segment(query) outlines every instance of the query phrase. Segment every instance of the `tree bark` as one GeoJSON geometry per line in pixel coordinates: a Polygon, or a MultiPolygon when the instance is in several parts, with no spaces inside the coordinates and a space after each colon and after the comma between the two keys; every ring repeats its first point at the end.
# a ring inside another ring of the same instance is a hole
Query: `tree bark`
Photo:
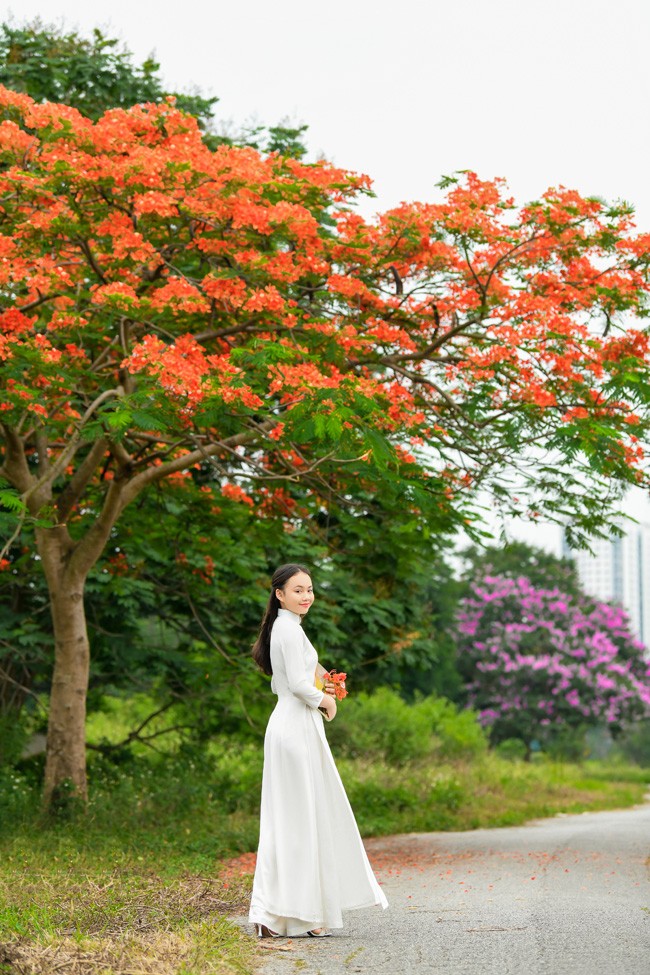
{"type": "Polygon", "coordinates": [[[66,797],[76,797],[84,802],[87,798],[85,725],[86,717],[86,699],[89,676],[89,644],[85,617],[84,598],[85,575],[71,569],[69,557],[73,544],[65,528],[61,527],[37,530],[37,544],[49,590],[55,641],[55,658],[50,698],[44,790],[44,802],[47,807],[66,797]]]}

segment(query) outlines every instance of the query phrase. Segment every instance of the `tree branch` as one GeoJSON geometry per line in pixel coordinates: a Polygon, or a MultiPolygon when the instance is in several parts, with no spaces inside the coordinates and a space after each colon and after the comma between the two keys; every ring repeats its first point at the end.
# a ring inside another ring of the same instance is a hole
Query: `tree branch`
{"type": "Polygon", "coordinates": [[[231,658],[227,653],[217,642],[213,637],[200,618],[189,593],[185,587],[184,594],[193,617],[204,635],[213,648],[219,652],[229,664],[236,665],[236,661],[231,658]]]}
{"type": "MultiPolygon", "coordinates": [[[[460,334],[466,329],[481,323],[481,318],[472,318],[462,322],[458,321],[447,330],[441,334],[423,350],[416,352],[408,352],[374,358],[348,360],[347,367],[354,367],[358,365],[381,365],[385,364],[389,366],[404,362],[415,362],[430,358],[435,351],[456,335],[460,334]]],[[[445,357],[442,361],[449,361],[449,357],[445,357]]]]}
{"type": "Polygon", "coordinates": [[[80,444],[82,431],[85,424],[102,403],[113,397],[122,395],[122,388],[106,390],[95,399],[86,410],[75,430],[75,432],[55,462],[48,467],[47,473],[37,481],[32,478],[32,483],[27,490],[23,492],[23,500],[28,504],[31,514],[37,514],[46,500],[50,499],[52,484],[65,469],[74,456],[80,444]],[[44,496],[40,490],[42,488],[46,489],[44,496]]]}
{"type": "Polygon", "coordinates": [[[19,311],[24,314],[41,305],[49,301],[62,296],[64,294],[60,292],[55,292],[55,293],[43,296],[39,296],[39,298],[32,301],[25,305],[17,307],[19,311]]]}
{"type": "Polygon", "coordinates": [[[107,743],[97,745],[86,743],[87,748],[104,753],[121,749],[136,741],[147,744],[153,739],[173,731],[189,729],[193,727],[192,725],[184,724],[173,725],[147,735],[142,735],[141,733],[148,723],[169,709],[176,702],[172,700],[168,702],[150,715],[135,729],[130,732],[125,739],[117,743],[107,743]]]}
{"type": "Polygon", "coordinates": [[[118,479],[114,479],[109,485],[101,512],[84,536],[77,543],[69,563],[70,569],[84,578],[99,558],[114,525],[125,505],[123,500],[124,488],[124,483],[118,479]]]}
{"type": "Polygon", "coordinates": [[[47,435],[42,427],[36,429],[35,438],[35,442],[38,459],[38,471],[41,476],[46,476],[49,470],[48,447],[47,435]]]}
{"type": "MultiPolygon", "coordinates": [[[[33,698],[36,702],[38,708],[44,713],[46,713],[46,709],[43,704],[40,695],[30,688],[13,678],[9,672],[0,666],[0,679],[14,686],[25,694],[33,698]]],[[[1,639],[0,643],[11,650],[15,650],[13,645],[1,639]]]]}
{"type": "Polygon", "coordinates": [[[93,254],[88,242],[82,239],[78,239],[78,243],[88,262],[98,278],[103,284],[107,284],[106,279],[93,254]]]}
{"type": "Polygon", "coordinates": [[[4,462],[0,472],[23,496],[32,486],[36,480],[29,467],[25,453],[24,444],[21,438],[14,429],[3,424],[1,425],[6,441],[6,450],[4,462]]]}
{"type": "Polygon", "coordinates": [[[26,517],[26,509],[23,509],[20,514],[18,520],[15,530],[6,542],[0,551],[0,561],[6,557],[17,538],[20,536],[26,517]]]}
{"type": "Polygon", "coordinates": [[[118,441],[109,443],[109,449],[111,454],[118,463],[121,472],[128,471],[130,470],[133,464],[133,459],[122,443],[118,441]]]}
{"type": "Polygon", "coordinates": [[[116,335],[102,350],[97,357],[89,366],[89,370],[93,372],[97,371],[99,368],[110,355],[115,346],[119,343],[119,339],[116,335]]]}
{"type": "Polygon", "coordinates": [[[207,457],[226,449],[230,449],[254,441],[263,430],[270,430],[275,424],[276,420],[270,420],[260,424],[258,430],[249,430],[233,436],[226,440],[206,445],[182,455],[158,466],[149,468],[137,474],[127,482],[124,491],[123,507],[130,503],[145,487],[160,480],[173,473],[187,469],[207,457]]]}
{"type": "Polygon", "coordinates": [[[57,508],[59,516],[59,521],[65,521],[69,513],[78,501],[90,480],[94,472],[105,453],[108,445],[107,439],[103,436],[95,442],[71,479],[57,499],[57,508]]]}

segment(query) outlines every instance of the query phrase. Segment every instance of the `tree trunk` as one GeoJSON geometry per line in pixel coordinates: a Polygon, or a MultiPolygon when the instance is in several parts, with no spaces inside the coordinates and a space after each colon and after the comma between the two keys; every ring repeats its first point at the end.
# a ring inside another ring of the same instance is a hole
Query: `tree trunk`
{"type": "Polygon", "coordinates": [[[55,642],[55,657],[50,699],[44,789],[44,801],[47,806],[71,796],[85,802],[87,798],[85,726],[86,716],[86,700],[89,676],[89,647],[83,598],[86,575],[71,570],[68,558],[73,544],[64,528],[40,529],[37,533],[37,543],[49,590],[55,642]]]}

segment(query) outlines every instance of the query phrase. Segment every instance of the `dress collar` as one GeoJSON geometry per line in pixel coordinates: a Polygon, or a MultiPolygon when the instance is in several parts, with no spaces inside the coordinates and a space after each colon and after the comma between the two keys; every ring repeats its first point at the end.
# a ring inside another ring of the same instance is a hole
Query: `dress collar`
{"type": "Polygon", "coordinates": [[[301,624],[303,618],[298,614],[296,614],[291,611],[282,608],[278,610],[278,616],[284,616],[288,617],[298,624],[301,624]]]}

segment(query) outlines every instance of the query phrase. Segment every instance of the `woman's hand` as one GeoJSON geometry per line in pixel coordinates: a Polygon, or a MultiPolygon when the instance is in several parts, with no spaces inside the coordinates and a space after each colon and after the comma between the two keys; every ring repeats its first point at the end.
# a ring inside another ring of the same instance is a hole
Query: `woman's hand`
{"type": "MultiPolygon", "coordinates": [[[[324,685],[326,694],[335,695],[337,685],[331,680],[326,680],[324,685]]],[[[346,686],[345,682],[343,682],[337,686],[345,690],[346,686]]]]}
{"type": "Polygon", "coordinates": [[[329,721],[333,720],[337,712],[337,708],[336,699],[328,693],[325,693],[319,706],[320,709],[324,710],[329,721]]]}

